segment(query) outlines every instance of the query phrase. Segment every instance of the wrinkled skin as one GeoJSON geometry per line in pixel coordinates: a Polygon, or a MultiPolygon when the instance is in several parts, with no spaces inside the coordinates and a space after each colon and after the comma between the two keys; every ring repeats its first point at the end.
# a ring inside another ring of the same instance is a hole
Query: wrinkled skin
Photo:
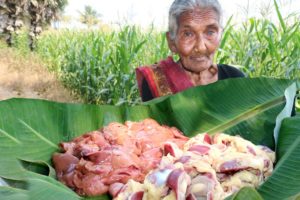
{"type": "Polygon", "coordinates": [[[217,66],[213,64],[213,60],[215,53],[219,46],[221,38],[222,33],[222,29],[219,23],[219,17],[217,13],[212,9],[204,9],[196,8],[196,9],[182,13],[179,18],[178,23],[178,29],[174,40],[170,37],[170,33],[167,33],[167,37],[170,50],[175,53],[179,55],[180,59],[179,63],[190,77],[195,85],[203,85],[208,84],[214,82],[218,80],[218,71],[217,66]]]}

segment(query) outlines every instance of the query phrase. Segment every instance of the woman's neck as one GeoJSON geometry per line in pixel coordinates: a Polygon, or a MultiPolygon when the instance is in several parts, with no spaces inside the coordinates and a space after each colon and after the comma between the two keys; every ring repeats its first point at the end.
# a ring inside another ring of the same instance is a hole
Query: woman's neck
{"type": "Polygon", "coordinates": [[[194,72],[184,67],[184,66],[180,61],[179,64],[183,69],[190,79],[191,81],[195,86],[200,85],[205,85],[216,82],[218,79],[218,69],[216,64],[215,66],[215,64],[209,67],[209,68],[199,72],[194,72]]]}

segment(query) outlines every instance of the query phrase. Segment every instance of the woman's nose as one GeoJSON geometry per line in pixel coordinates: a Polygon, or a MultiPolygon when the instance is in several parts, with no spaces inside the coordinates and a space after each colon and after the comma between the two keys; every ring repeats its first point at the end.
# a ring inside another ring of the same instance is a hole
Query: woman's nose
{"type": "Polygon", "coordinates": [[[206,44],[205,40],[202,35],[199,35],[196,40],[195,46],[195,50],[196,52],[200,52],[201,53],[206,51],[206,44]]]}

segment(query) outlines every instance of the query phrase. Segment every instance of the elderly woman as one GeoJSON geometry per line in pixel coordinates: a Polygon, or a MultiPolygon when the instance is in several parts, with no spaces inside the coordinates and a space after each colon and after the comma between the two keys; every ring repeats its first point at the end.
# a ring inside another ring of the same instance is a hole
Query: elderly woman
{"type": "Polygon", "coordinates": [[[179,60],[175,61],[170,57],[151,66],[144,66],[136,69],[136,75],[141,96],[143,101],[147,101],[154,98],[179,92],[191,87],[201,85],[206,85],[224,79],[238,77],[244,77],[243,73],[234,67],[222,64],[217,64],[213,63],[215,53],[219,46],[222,34],[222,30],[221,21],[222,17],[220,3],[216,0],[175,0],[171,6],[169,12],[169,30],[166,34],[168,45],[171,51],[179,56],[179,60]]]}

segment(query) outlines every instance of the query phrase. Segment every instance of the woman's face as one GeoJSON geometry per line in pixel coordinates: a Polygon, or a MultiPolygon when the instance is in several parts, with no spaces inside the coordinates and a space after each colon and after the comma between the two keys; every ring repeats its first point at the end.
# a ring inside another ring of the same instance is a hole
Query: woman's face
{"type": "Polygon", "coordinates": [[[181,14],[179,18],[178,24],[178,28],[175,40],[171,40],[169,33],[167,35],[169,46],[171,50],[179,55],[182,64],[185,69],[192,72],[197,73],[210,68],[211,65],[212,67],[214,54],[218,47],[220,42],[222,30],[219,23],[219,17],[216,12],[212,9],[196,9],[191,11],[187,11],[181,14]]]}

